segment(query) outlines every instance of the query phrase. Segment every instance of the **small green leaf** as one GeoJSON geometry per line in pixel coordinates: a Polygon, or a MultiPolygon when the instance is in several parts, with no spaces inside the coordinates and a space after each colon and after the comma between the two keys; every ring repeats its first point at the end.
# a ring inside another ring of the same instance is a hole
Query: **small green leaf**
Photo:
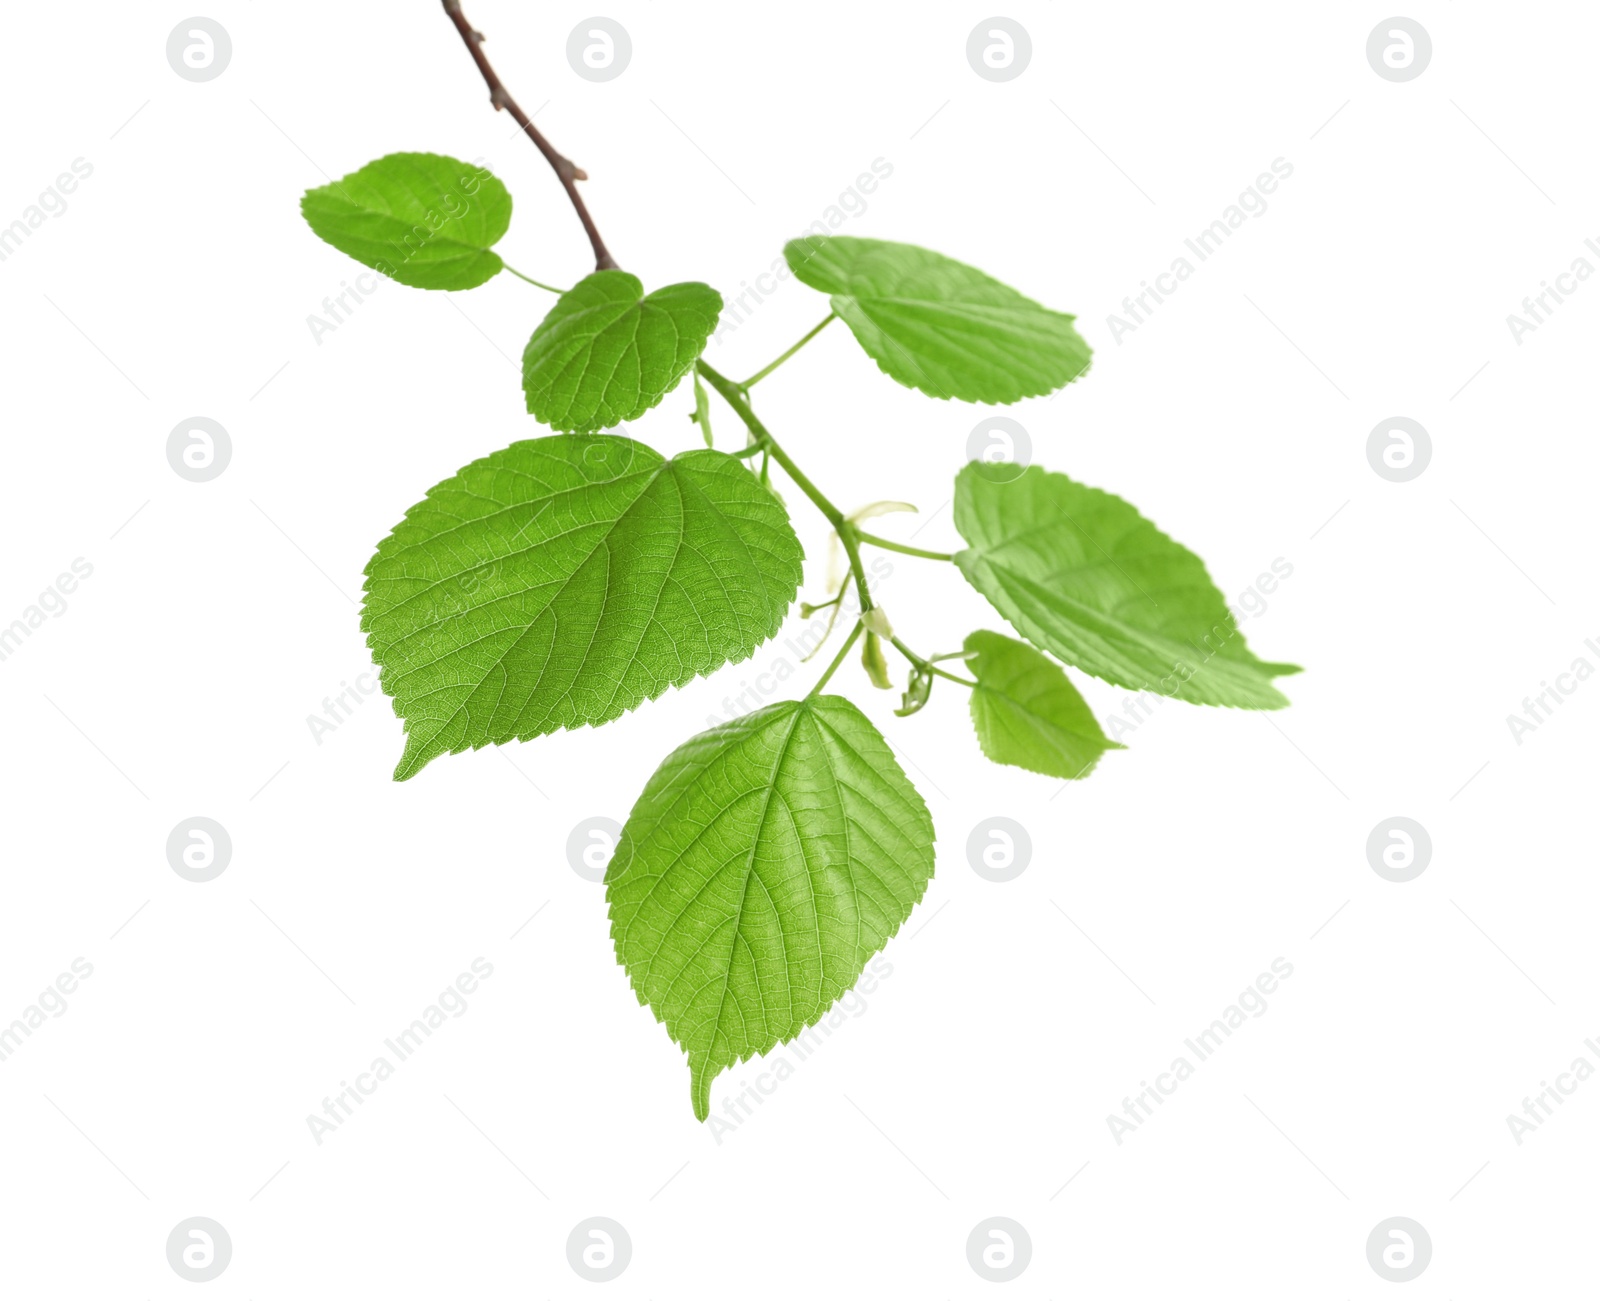
{"type": "Polygon", "coordinates": [[[709,398],[697,372],[693,374],[695,409],[690,418],[700,426],[705,444],[709,448],[715,446],[711,422],[709,398]]]}
{"type": "Polygon", "coordinates": [[[693,365],[714,330],[722,305],[721,295],[705,284],[690,282],[663,287],[645,296],[639,278],[619,270],[601,270],[588,276],[562,297],[533,333],[523,355],[523,382],[528,412],[555,429],[589,433],[637,418],[661,401],[693,365]]]}
{"type": "Polygon", "coordinates": [[[855,984],[869,959],[896,933],[923,895],[934,870],[933,827],[927,809],[877,730],[849,700],[827,695],[774,704],[694,737],[663,761],[633,808],[606,875],[613,941],[640,1003],[647,1003],[689,1057],[694,1115],[703,1121],[709,1113],[711,1082],[722,1070],[802,1034],[855,984]]]}
{"type": "Polygon", "coordinates": [[[307,191],[300,204],[305,219],[319,237],[356,260],[401,283],[422,289],[461,290],[479,286],[499,272],[504,264],[491,247],[507,232],[513,203],[503,183],[485,169],[447,156],[424,153],[395,153],[379,159],[326,186],[307,191]]]}
{"type": "Polygon", "coordinates": [[[1067,779],[1085,778],[1106,750],[1126,748],[1106,737],[1088,706],[1059,665],[1025,643],[991,632],[978,630],[965,640],[966,661],[978,684],[969,697],[971,716],[982,752],[994,762],[1016,766],[1040,774],[1067,779]]]}
{"type": "Polygon", "coordinates": [[[909,672],[907,688],[903,693],[901,706],[894,711],[897,716],[908,717],[920,711],[927,703],[930,696],[933,682],[933,674],[928,668],[918,664],[913,664],[909,672]]]}
{"type": "Polygon", "coordinates": [[[868,630],[863,643],[862,665],[874,687],[886,690],[892,689],[893,685],[881,639],[877,633],[868,630]]]}
{"type": "Polygon", "coordinates": [[[784,511],[737,460],[699,448],[668,460],[642,444],[615,435],[549,437],[515,443],[436,485],[381,544],[368,566],[362,626],[408,736],[395,778],[403,781],[436,756],[609,721],[693,677],[743,659],[776,631],[799,586],[802,552],[784,511]]]}
{"type": "Polygon", "coordinates": [[[789,242],[784,249],[789,266],[802,282],[829,295],[833,311],[847,323],[864,349],[892,379],[938,398],[1004,404],[1051,392],[1077,379],[1089,366],[1091,350],[1072,326],[1075,317],[1045,308],[972,267],[917,246],[851,237],[812,235],[789,242]]]}
{"type": "Polygon", "coordinates": [[[1296,665],[1265,663],[1249,651],[1223,598],[1198,557],[1165,535],[1121,498],[1032,465],[1020,474],[1014,465],[971,462],[956,477],[955,526],[969,545],[954,560],[970,583],[1027,639],[1064,661],[1119,686],[1154,691],[1194,703],[1265,709],[1283,708],[1288,702],[1272,683],[1273,677],[1300,671],[1296,665]]]}

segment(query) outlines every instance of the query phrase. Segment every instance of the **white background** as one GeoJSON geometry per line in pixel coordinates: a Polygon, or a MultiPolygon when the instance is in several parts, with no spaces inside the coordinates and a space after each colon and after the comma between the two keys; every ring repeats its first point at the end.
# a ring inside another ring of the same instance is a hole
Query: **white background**
{"type": "MultiPolygon", "coordinates": [[[[164,1258],[168,1231],[190,1215],[216,1219],[234,1244],[214,1297],[589,1296],[565,1257],[568,1231],[596,1214],[624,1224],[634,1249],[614,1297],[986,1296],[964,1246],[980,1219],[1014,1218],[1034,1244],[1015,1296],[1385,1296],[1364,1244],[1380,1219],[1412,1217],[1433,1239],[1419,1298],[1589,1294],[1600,1082],[1588,1082],[1519,1146],[1505,1121],[1597,1035],[1591,680],[1519,746],[1505,720],[1600,637],[1593,576],[1594,365],[1600,286],[1588,282],[1518,345],[1505,319],[1600,236],[1592,7],[1420,4],[1433,62],[1411,83],[1381,80],[1364,54],[1383,7],[1013,4],[1034,45],[1026,73],[1002,85],[975,76],[964,48],[986,9],[963,4],[612,4],[634,56],[617,81],[581,81],[564,54],[581,6],[468,4],[511,91],[591,177],[584,190],[615,254],[649,286],[700,278],[733,295],[881,156],[894,171],[844,231],[933,246],[1078,316],[1096,363],[1069,391],[1015,407],[1042,464],[1122,494],[1202,556],[1231,599],[1281,557],[1294,571],[1243,630],[1262,657],[1304,664],[1271,717],[1164,702],[1088,780],[1071,786],[986,763],[951,684],[908,721],[850,665],[837,680],[891,738],[936,818],[939,870],[860,1015],[722,1141],[692,1119],[685,1061],[613,963],[602,889],[571,871],[564,846],[580,818],[625,815],[658,760],[784,651],[800,617],[754,657],[603,728],[445,759],[394,785],[402,727],[380,695],[317,744],[306,719],[369,666],[355,602],[372,547],[431,483],[537,428],[523,411],[515,359],[550,299],[509,276],[456,296],[386,285],[318,344],[306,321],[358,269],[303,226],[299,194],[395,149],[486,158],[516,198],[507,260],[556,284],[589,270],[588,247],[551,173],[486,92],[439,5],[326,4],[212,4],[234,42],[231,66],[204,85],[174,75],[164,45],[185,9],[134,3],[13,10],[0,60],[6,143],[0,226],[18,217],[80,156],[94,173],[0,268],[6,421],[0,625],[20,616],[77,556],[94,572],[0,667],[6,801],[0,1023],[9,1022],[80,955],[94,973],[1,1067],[0,1292],[13,1297],[192,1296],[164,1258]],[[494,965],[469,1005],[319,1146],[305,1121],[478,956],[494,965]],[[1223,1049],[1120,1146],[1106,1121],[1278,956],[1295,972],[1223,1049]],[[1116,343],[1106,320],[1280,156],[1294,175],[1145,325],[1116,343]],[[211,884],[182,881],[165,860],[168,831],[195,814],[229,829],[233,860],[211,884]],[[234,458],[212,483],[186,483],[166,463],[168,431],[195,414],[226,426],[234,458]],[[1409,484],[1385,482],[1366,461],[1368,432],[1396,414],[1428,428],[1433,461],[1409,484]],[[1368,866],[1368,832],[1394,814],[1420,820],[1434,842],[1428,870],[1398,885],[1368,866]],[[973,825],[998,814],[1029,830],[1031,863],[1011,884],[981,880],[964,851],[973,825]]],[[[950,483],[981,410],[899,389],[835,325],[760,388],[760,409],[814,479],[848,507],[891,496],[922,507],[880,530],[951,550],[950,483]]],[[[895,556],[880,598],[912,645],[943,651],[998,618],[950,567],[895,556]]],[[[822,299],[791,280],[707,355],[730,375],[753,372],[821,317],[822,299]]],[[[682,390],[631,430],[665,453],[695,444],[682,390]]],[[[823,522],[790,491],[813,599],[822,593],[823,522]]],[[[1125,712],[1128,693],[1077,677],[1101,717],[1125,712]]],[[[751,1062],[717,1081],[713,1107],[762,1071],[751,1062]]]]}

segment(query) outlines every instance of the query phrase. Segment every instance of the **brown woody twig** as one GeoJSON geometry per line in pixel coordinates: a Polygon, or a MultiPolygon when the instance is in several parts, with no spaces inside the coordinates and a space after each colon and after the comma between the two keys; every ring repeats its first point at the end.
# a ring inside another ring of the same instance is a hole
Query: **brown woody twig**
{"type": "Polygon", "coordinates": [[[576,185],[577,181],[587,179],[586,173],[553,147],[508,93],[482,50],[483,34],[475,29],[463,14],[459,0],[442,0],[444,10],[451,19],[490,90],[490,100],[496,110],[505,109],[540,151],[558,176],[589,239],[595,256],[597,270],[616,268],[618,264],[607,249],[576,185]]]}

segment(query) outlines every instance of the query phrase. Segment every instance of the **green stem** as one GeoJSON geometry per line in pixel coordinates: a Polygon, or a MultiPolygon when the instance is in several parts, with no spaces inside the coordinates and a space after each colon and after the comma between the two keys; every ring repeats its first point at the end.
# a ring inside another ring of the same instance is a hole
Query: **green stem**
{"type": "Polygon", "coordinates": [[[745,424],[751,435],[779,464],[834,528],[846,550],[857,589],[862,614],[873,608],[860,555],[859,533],[838,508],[810,480],[754,414],[739,387],[703,360],[696,362],[697,370],[719,393],[745,424]]]}
{"type": "Polygon", "coordinates": [[[953,554],[921,549],[876,536],[857,529],[857,536],[861,542],[891,551],[937,561],[954,561],[953,554]]]}
{"type": "Polygon", "coordinates": [[[737,459],[745,459],[765,450],[764,446],[759,442],[752,442],[744,447],[724,454],[737,459]]]}
{"type": "Polygon", "coordinates": [[[802,348],[835,318],[835,313],[831,313],[796,343],[775,360],[740,385],[741,389],[747,390],[779,367],[802,348]]]}
{"type": "Polygon", "coordinates": [[[547,285],[520,272],[506,263],[502,263],[505,269],[515,276],[537,287],[558,295],[562,295],[568,291],[547,285]]]}
{"type": "Polygon", "coordinates": [[[840,650],[805,698],[810,699],[819,694],[863,632],[862,624],[858,621],[845,641],[840,650]]]}
{"type": "Polygon", "coordinates": [[[890,637],[891,644],[910,662],[924,671],[971,688],[976,688],[979,683],[942,670],[932,661],[919,656],[897,637],[890,637]]]}

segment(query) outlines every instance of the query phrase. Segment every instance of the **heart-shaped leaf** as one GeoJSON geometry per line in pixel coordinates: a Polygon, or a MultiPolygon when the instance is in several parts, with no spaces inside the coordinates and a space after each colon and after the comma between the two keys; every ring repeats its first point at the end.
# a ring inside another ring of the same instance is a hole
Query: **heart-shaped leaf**
{"type": "Polygon", "coordinates": [[[1064,661],[1116,685],[1159,692],[1194,703],[1266,709],[1283,708],[1289,703],[1273,684],[1273,677],[1300,671],[1296,665],[1265,663],[1248,650],[1234,617],[1199,557],[1168,537],[1123,499],[1033,465],[1020,473],[1015,465],[971,462],[956,477],[955,526],[970,545],[954,558],[965,577],[1026,638],[1064,661]]]}
{"type": "Polygon", "coordinates": [[[925,806],[875,727],[847,699],[823,696],[773,704],[692,738],[660,764],[630,814],[606,876],[613,939],[632,986],[689,1056],[694,1114],[703,1121],[709,1113],[711,1082],[727,1067],[804,1033],[856,982],[869,959],[895,934],[923,895],[934,870],[933,825],[925,806]]]}
{"type": "Polygon", "coordinates": [[[1086,778],[1106,750],[1126,748],[1106,737],[1086,702],[1058,664],[1025,643],[990,631],[970,633],[964,644],[965,661],[978,685],[970,692],[970,712],[981,749],[990,760],[1065,779],[1086,778]]]}
{"type": "Polygon", "coordinates": [[[401,283],[425,289],[462,290],[482,284],[500,271],[504,263],[491,248],[508,229],[513,201],[502,183],[485,169],[447,156],[424,153],[395,153],[379,159],[326,186],[307,191],[300,204],[305,219],[319,237],[351,257],[401,283]]]}
{"type": "Polygon", "coordinates": [[[721,295],[707,285],[692,282],[670,285],[645,296],[639,278],[617,269],[592,273],[562,296],[531,336],[523,356],[523,382],[528,412],[555,429],[585,432],[608,428],[640,416],[660,402],[691,368],[713,332],[722,307],[721,295]]]}
{"type": "Polygon", "coordinates": [[[784,254],[797,279],[829,295],[833,309],[883,371],[901,383],[938,398],[1002,404],[1050,392],[1071,382],[1087,371],[1092,352],[1073,327],[1074,316],[1049,310],[970,266],[914,245],[841,236],[811,236],[788,242],[784,254]]]}
{"type": "Polygon", "coordinates": [[[522,441],[468,466],[430,491],[381,544],[368,566],[362,626],[406,730],[406,747],[394,777],[405,780],[438,755],[609,721],[693,677],[745,658],[777,629],[799,586],[802,552],[783,509],[737,459],[702,448],[666,460],[644,444],[620,437],[572,435],[522,441]]]}

